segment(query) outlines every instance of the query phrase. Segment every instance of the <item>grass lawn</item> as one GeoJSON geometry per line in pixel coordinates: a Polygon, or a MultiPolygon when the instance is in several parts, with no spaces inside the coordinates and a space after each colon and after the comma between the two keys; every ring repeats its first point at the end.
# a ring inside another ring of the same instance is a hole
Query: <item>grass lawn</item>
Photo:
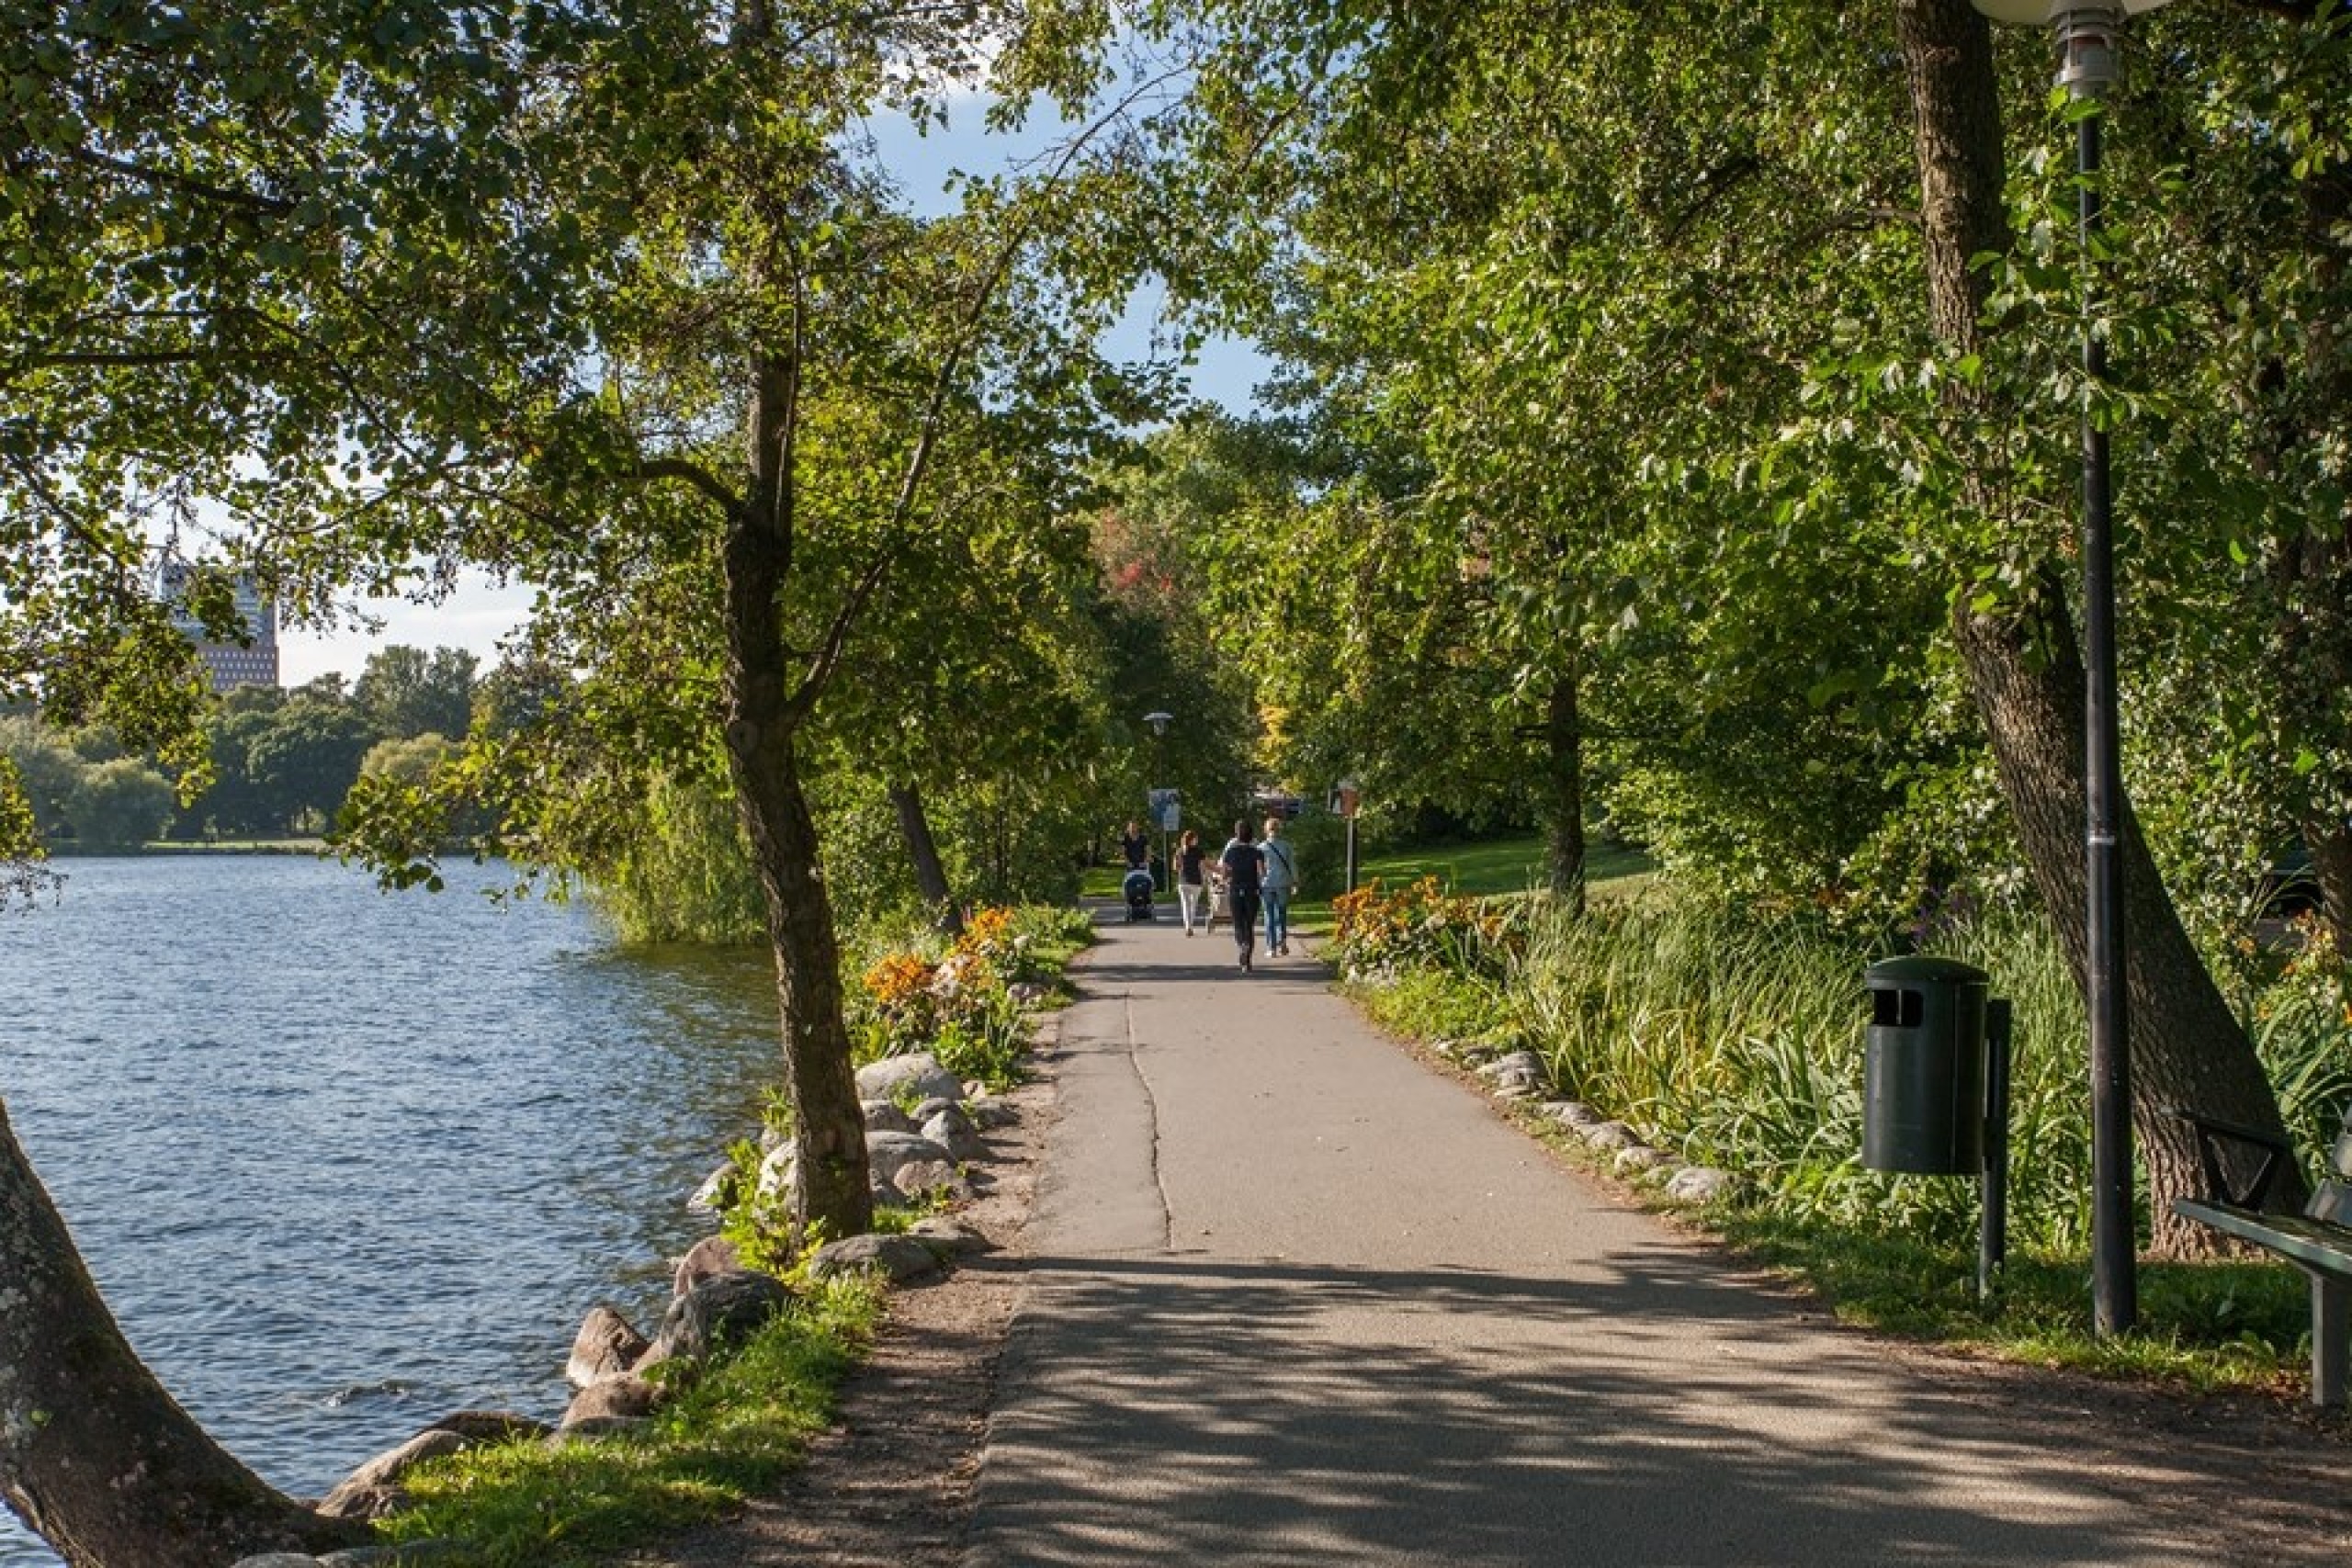
{"type": "MultiPolygon", "coordinates": [[[[1453,893],[1473,895],[1521,893],[1544,885],[1547,876],[1546,841],[1538,834],[1478,842],[1430,846],[1360,856],[1359,884],[1376,878],[1391,887],[1432,874],[1453,893]]],[[[1609,845],[1588,849],[1586,875],[1593,889],[1629,878],[1645,877],[1654,869],[1646,855],[1609,845]]]]}

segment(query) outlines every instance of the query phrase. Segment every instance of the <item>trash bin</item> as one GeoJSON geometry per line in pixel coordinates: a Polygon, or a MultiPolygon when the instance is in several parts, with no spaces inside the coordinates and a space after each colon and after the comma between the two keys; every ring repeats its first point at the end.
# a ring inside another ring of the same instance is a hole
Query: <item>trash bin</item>
{"type": "Polygon", "coordinates": [[[1882,961],[1864,971],[1873,1010],[1866,1036],[1863,1167],[1873,1170],[1931,1175],[1979,1175],[1984,1166],[1986,1113],[1986,1008],[1990,976],[1954,961],[1914,956],[1882,961]]]}

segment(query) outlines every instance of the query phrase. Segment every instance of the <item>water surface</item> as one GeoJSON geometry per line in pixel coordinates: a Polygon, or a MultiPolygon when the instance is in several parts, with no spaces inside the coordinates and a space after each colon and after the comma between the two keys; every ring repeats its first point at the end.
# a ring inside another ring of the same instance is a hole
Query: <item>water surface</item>
{"type": "MultiPolygon", "coordinates": [[[[358,1463],[456,1407],[503,1407],[551,1420],[566,1400],[560,1368],[580,1319],[595,1302],[613,1301],[647,1327],[667,1295],[668,1262],[700,1233],[683,1199],[755,1119],[762,1089],[778,1077],[772,979],[763,953],[620,951],[594,915],[579,906],[494,905],[479,891],[505,880],[503,868],[453,868],[448,893],[381,895],[365,874],[301,856],[179,857],[67,861],[62,898],[0,916],[0,1100],[130,1342],[184,1406],[262,1477],[294,1495],[313,1497],[358,1463]]],[[[0,1509],[0,1566],[25,1568],[56,1560],[0,1509]]]]}

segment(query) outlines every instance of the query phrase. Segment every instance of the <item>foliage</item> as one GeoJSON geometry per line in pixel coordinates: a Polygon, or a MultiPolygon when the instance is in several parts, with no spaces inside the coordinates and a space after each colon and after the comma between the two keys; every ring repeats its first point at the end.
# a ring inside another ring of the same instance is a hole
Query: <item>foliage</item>
{"type": "Polygon", "coordinates": [[[885,1297],[877,1285],[846,1278],[807,1287],[792,1306],[730,1354],[715,1359],[704,1376],[668,1404],[643,1432],[550,1445],[529,1438],[428,1461],[403,1479],[412,1505],[379,1523],[392,1542],[434,1541],[435,1558],[472,1568],[561,1568],[607,1561],[611,1554],[731,1512],[772,1489],[831,1421],[838,1383],[869,1346],[881,1320],[885,1297]]]}
{"type": "Polygon", "coordinates": [[[1331,901],[1333,919],[1332,953],[1342,973],[1355,978],[1418,967],[1440,967],[1474,977],[1498,974],[1525,938],[1524,927],[1510,906],[1496,901],[1445,894],[1433,875],[1425,877],[1392,891],[1375,878],[1331,901]]]}

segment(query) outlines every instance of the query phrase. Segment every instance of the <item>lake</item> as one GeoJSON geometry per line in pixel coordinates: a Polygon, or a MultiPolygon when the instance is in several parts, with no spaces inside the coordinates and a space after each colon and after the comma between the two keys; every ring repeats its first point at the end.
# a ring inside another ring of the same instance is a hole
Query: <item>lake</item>
{"type": "MultiPolygon", "coordinates": [[[[263,1478],[296,1496],[316,1496],[358,1463],[458,1407],[507,1408],[551,1421],[568,1399],[561,1369],[582,1316],[603,1300],[650,1330],[668,1295],[669,1261],[705,1230],[684,1203],[731,1140],[752,1132],[764,1089],[781,1077],[772,970],[764,953],[620,949],[588,908],[534,901],[499,907],[481,892],[509,879],[503,868],[452,867],[449,892],[381,894],[365,874],[302,856],[186,856],[62,861],[62,896],[0,914],[0,1100],[128,1338],[181,1404],[263,1478]]],[[[0,1565],[26,1568],[57,1560],[0,1509],[0,1565]]]]}

